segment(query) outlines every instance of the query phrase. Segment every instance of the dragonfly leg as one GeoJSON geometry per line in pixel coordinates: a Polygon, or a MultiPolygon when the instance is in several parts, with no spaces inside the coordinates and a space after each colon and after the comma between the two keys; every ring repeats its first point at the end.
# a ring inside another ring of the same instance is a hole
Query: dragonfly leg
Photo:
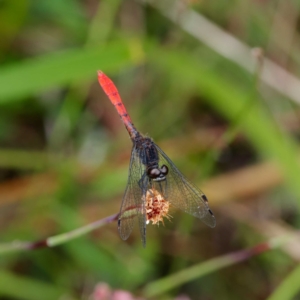
{"type": "Polygon", "coordinates": [[[158,182],[159,189],[161,194],[162,194],[165,199],[169,198],[168,197],[168,182],[167,178],[163,181],[158,182]]]}
{"type": "Polygon", "coordinates": [[[140,188],[141,190],[142,188],[143,194],[146,193],[147,189],[147,178],[148,180],[147,175],[145,171],[144,173],[138,182],[138,184],[140,188]],[[146,191],[144,191],[144,190],[146,186],[146,191]]]}

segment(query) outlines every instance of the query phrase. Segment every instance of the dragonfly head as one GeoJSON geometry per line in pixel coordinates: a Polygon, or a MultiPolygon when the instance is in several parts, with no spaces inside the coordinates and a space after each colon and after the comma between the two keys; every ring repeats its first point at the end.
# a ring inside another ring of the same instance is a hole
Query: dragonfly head
{"type": "Polygon", "coordinates": [[[147,173],[148,177],[154,181],[162,181],[166,179],[166,175],[167,175],[169,170],[167,166],[165,165],[163,165],[159,168],[158,166],[154,167],[152,167],[148,168],[147,173]]]}

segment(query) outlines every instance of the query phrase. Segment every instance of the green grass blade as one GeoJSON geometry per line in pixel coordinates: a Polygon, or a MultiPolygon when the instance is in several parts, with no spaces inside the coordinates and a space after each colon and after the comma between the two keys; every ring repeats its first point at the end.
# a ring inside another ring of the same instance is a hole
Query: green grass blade
{"type": "Polygon", "coordinates": [[[267,300],[279,300],[286,299],[284,300],[294,299],[294,297],[300,290],[299,280],[300,276],[300,263],[284,280],[273,293],[267,300]]]}
{"type": "Polygon", "coordinates": [[[203,263],[185,269],[172,275],[166,276],[166,277],[148,284],[144,290],[144,294],[147,298],[150,297],[154,297],[162,294],[165,292],[182,285],[183,284],[195,279],[206,275],[220,269],[233,264],[237,262],[235,258],[230,254],[209,260],[203,263]]]}
{"type": "MultiPolygon", "coordinates": [[[[101,69],[108,71],[117,70],[136,62],[136,58],[132,52],[131,43],[122,41],[102,46],[97,46],[71,50],[53,54],[50,54],[23,61],[13,65],[9,65],[0,69],[0,104],[8,102],[13,99],[24,98],[48,88],[67,84],[77,80],[96,79],[96,70],[101,69]]],[[[135,48],[136,40],[133,44],[135,48]]]]}
{"type": "Polygon", "coordinates": [[[26,277],[17,276],[11,273],[2,271],[0,274],[0,295],[4,296],[8,296],[15,299],[19,299],[38,300],[42,299],[45,300],[59,299],[63,296],[68,296],[66,291],[64,289],[56,287],[46,283],[32,279],[24,278],[26,277]]]}

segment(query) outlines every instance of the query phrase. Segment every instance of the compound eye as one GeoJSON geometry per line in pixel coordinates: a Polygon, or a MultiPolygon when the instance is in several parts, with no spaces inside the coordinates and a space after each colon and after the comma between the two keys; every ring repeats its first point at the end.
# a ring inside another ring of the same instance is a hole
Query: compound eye
{"type": "Polygon", "coordinates": [[[162,168],[161,166],[160,170],[163,175],[167,175],[169,170],[167,166],[166,165],[162,165],[162,168]]]}
{"type": "Polygon", "coordinates": [[[151,169],[149,169],[147,173],[150,178],[156,178],[160,175],[161,171],[159,169],[155,168],[151,169]]]}

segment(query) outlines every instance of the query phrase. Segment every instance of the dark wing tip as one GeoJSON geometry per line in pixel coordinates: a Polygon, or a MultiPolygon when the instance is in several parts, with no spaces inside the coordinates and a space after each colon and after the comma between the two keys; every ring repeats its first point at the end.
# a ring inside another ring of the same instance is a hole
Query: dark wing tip
{"type": "Polygon", "coordinates": [[[133,226],[130,223],[126,222],[124,223],[120,217],[118,220],[118,229],[119,235],[123,241],[127,240],[132,231],[133,226]]]}
{"type": "Polygon", "coordinates": [[[208,209],[206,215],[200,219],[206,224],[206,225],[212,228],[214,228],[216,225],[216,219],[213,213],[210,209],[208,209]]]}

